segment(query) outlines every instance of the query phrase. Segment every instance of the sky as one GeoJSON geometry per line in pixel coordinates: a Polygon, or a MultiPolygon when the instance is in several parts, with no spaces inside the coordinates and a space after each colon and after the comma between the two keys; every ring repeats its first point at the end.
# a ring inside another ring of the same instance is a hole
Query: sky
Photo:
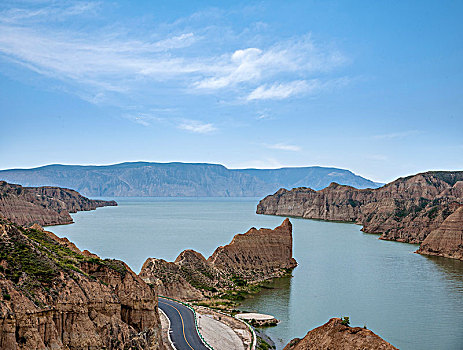
{"type": "Polygon", "coordinates": [[[343,168],[376,181],[387,182],[399,177],[429,170],[463,170],[463,5],[463,1],[215,1],[92,1],[2,0],[0,6],[0,169],[33,167],[49,164],[110,164],[127,161],[173,161],[219,163],[231,168],[270,168],[319,165],[343,168]]]}

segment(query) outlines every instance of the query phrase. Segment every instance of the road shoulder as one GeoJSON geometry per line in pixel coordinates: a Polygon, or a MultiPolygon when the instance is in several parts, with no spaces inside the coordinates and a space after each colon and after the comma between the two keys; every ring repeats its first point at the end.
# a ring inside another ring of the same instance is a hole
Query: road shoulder
{"type": "Polygon", "coordinates": [[[242,322],[230,316],[219,313],[209,308],[198,306],[200,307],[195,307],[197,313],[199,330],[204,338],[214,349],[229,350],[242,350],[249,349],[252,339],[252,335],[248,327],[242,322]]]}

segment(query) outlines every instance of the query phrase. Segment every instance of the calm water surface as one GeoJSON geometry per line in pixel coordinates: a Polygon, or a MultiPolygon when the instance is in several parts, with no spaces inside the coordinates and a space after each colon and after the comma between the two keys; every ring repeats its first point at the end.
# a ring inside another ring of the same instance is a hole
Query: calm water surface
{"type": "MultiPolygon", "coordinates": [[[[366,326],[400,349],[463,349],[463,262],[442,258],[431,258],[412,253],[417,249],[416,245],[378,240],[378,236],[362,233],[358,225],[298,219],[293,219],[294,256],[300,265],[293,271],[293,277],[274,280],[273,287],[244,302],[240,309],[272,314],[282,321],[277,327],[267,329],[266,333],[276,341],[279,350],[293,337],[302,337],[311,329],[324,323],[331,317],[350,316],[351,325],[366,326]]],[[[92,251],[104,258],[109,257],[125,260],[137,274],[146,258],[155,257],[173,261],[183,249],[195,249],[207,257],[220,245],[228,244],[234,234],[245,232],[251,227],[276,227],[284,218],[254,214],[258,199],[134,198],[116,198],[120,206],[100,208],[95,211],[72,214],[76,224],[48,228],[60,236],[66,236],[80,248],[92,251]]]]}

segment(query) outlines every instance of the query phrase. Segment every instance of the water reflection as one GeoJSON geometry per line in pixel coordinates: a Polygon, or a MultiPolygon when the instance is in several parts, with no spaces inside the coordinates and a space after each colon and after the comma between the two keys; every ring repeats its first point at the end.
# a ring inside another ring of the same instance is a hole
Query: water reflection
{"type": "Polygon", "coordinates": [[[442,272],[444,277],[453,281],[454,282],[460,282],[463,286],[463,261],[454,259],[446,258],[435,256],[431,256],[425,255],[426,259],[435,264],[438,269],[442,272]]]}
{"type": "Polygon", "coordinates": [[[280,332],[288,332],[291,324],[290,318],[292,313],[288,312],[291,307],[290,302],[291,298],[292,282],[293,280],[291,276],[288,276],[276,279],[267,284],[268,289],[263,288],[259,294],[252,296],[243,302],[239,307],[239,309],[244,311],[270,314],[277,318],[280,322],[278,326],[279,333],[272,332],[276,328],[264,328],[263,331],[267,336],[268,334],[276,344],[278,348],[282,348],[286,343],[286,339],[280,338],[280,332]]]}

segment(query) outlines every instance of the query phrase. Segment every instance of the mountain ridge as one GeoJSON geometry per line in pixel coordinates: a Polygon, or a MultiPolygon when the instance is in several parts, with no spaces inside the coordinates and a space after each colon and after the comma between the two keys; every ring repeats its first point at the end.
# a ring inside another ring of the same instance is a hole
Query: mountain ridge
{"type": "Polygon", "coordinates": [[[330,167],[313,166],[309,167],[287,167],[275,169],[230,169],[221,164],[172,162],[164,163],[138,161],[140,162],[127,162],[108,165],[74,165],[52,164],[34,168],[24,169],[12,169],[0,170],[0,179],[12,183],[18,183],[24,186],[59,186],[73,189],[87,196],[102,197],[120,197],[143,196],[176,197],[191,196],[206,197],[258,197],[272,193],[281,187],[292,187],[308,186],[319,189],[324,188],[334,181],[359,188],[375,188],[382,185],[353,173],[349,170],[330,167]]]}

